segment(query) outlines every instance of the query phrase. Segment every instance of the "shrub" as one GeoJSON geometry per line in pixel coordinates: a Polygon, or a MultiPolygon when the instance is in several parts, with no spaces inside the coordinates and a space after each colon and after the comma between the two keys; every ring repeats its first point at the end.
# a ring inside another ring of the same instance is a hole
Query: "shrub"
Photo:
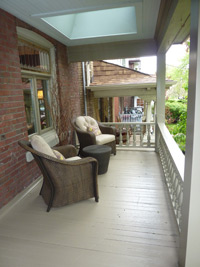
{"type": "Polygon", "coordinates": [[[165,106],[165,117],[167,121],[167,123],[177,123],[179,121],[181,114],[185,113],[187,109],[187,107],[186,102],[185,102],[182,100],[167,100],[165,106]]]}
{"type": "Polygon", "coordinates": [[[174,123],[172,124],[167,125],[168,128],[171,134],[178,145],[183,152],[184,154],[185,150],[186,132],[187,114],[187,105],[182,103],[180,104],[185,106],[183,107],[181,107],[177,113],[177,109],[173,114],[173,111],[170,113],[170,110],[167,114],[172,114],[169,118],[167,121],[171,123],[172,122],[174,123]],[[176,117],[172,116],[174,114],[176,114],[176,117]],[[175,123],[176,120],[176,125],[175,123]]]}

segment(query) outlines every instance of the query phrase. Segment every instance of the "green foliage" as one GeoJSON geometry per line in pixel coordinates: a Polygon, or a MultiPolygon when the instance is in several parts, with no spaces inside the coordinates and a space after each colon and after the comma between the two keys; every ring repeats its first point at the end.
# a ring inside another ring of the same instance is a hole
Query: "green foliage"
{"type": "Polygon", "coordinates": [[[187,108],[186,102],[183,100],[167,100],[165,104],[165,118],[167,121],[167,123],[177,123],[179,120],[182,113],[186,112],[187,108]]]}
{"type": "MultiPolygon", "coordinates": [[[[189,63],[189,52],[190,42],[189,40],[185,42],[186,48],[186,54],[182,59],[178,67],[173,66],[167,68],[167,78],[177,81],[176,85],[173,86],[172,91],[170,95],[172,99],[167,101],[166,102],[165,117],[168,124],[167,126],[174,139],[177,143],[182,151],[185,152],[186,133],[187,113],[187,96],[182,92],[188,90],[189,63]],[[173,98],[179,98],[181,97],[185,97],[185,100],[172,100],[173,98]]],[[[169,93],[168,96],[169,98],[169,93]]]]}
{"type": "Polygon", "coordinates": [[[187,95],[186,91],[188,91],[188,87],[189,69],[189,52],[190,42],[189,40],[185,42],[185,45],[186,49],[185,56],[180,60],[180,64],[177,66],[167,66],[167,72],[166,76],[168,80],[169,79],[176,81],[177,83],[174,85],[172,87],[167,93],[167,94],[170,98],[175,99],[179,98],[184,97],[187,95]]]}
{"type": "Polygon", "coordinates": [[[185,112],[184,110],[180,116],[179,120],[177,124],[178,130],[178,132],[183,134],[186,135],[186,130],[187,114],[187,110],[185,110],[185,112]]]}
{"type": "Polygon", "coordinates": [[[187,113],[187,103],[184,103],[184,101],[167,101],[169,105],[168,106],[169,110],[166,114],[172,116],[169,120],[168,118],[168,123],[170,123],[172,124],[168,124],[167,126],[174,139],[177,143],[182,151],[185,152],[186,133],[187,113]],[[172,122],[177,122],[175,123],[171,123],[172,122]],[[174,117],[172,115],[175,114],[174,117]]]}

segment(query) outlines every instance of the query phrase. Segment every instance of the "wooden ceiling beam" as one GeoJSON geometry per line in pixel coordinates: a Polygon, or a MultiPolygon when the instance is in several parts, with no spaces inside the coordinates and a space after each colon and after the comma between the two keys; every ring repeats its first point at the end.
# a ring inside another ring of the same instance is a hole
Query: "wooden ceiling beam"
{"type": "Polygon", "coordinates": [[[86,61],[103,60],[107,59],[128,58],[134,57],[149,56],[156,55],[157,49],[155,41],[153,39],[149,39],[147,40],[127,41],[119,42],[107,43],[87,45],[75,46],[68,47],[68,58],[69,62],[86,61]]]}

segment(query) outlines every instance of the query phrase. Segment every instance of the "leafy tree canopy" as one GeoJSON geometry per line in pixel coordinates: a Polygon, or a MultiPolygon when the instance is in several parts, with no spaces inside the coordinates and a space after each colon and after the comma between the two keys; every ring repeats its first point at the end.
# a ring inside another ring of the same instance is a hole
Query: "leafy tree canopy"
{"type": "Polygon", "coordinates": [[[186,53],[184,57],[180,60],[180,64],[177,66],[167,66],[167,78],[173,80],[177,82],[172,88],[168,94],[170,98],[185,98],[187,94],[185,91],[188,91],[188,87],[189,67],[189,50],[190,42],[189,40],[185,42],[186,49],[186,53]]]}

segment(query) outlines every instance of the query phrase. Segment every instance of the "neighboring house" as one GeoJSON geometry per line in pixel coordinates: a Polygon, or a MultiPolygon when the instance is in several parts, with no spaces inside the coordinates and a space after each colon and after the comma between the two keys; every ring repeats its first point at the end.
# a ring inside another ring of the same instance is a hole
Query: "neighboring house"
{"type": "MultiPolygon", "coordinates": [[[[121,66],[103,61],[95,61],[89,65],[91,70],[91,81],[87,88],[93,94],[95,99],[94,104],[96,101],[95,110],[96,117],[102,121],[119,121],[119,114],[123,113],[125,109],[135,108],[141,105],[144,109],[146,120],[151,120],[151,102],[153,101],[155,106],[154,110],[156,110],[156,89],[157,85],[156,80],[156,76],[151,75],[134,70],[134,69],[121,66]]],[[[170,80],[166,80],[165,82],[166,90],[176,82],[170,80]]]]}

